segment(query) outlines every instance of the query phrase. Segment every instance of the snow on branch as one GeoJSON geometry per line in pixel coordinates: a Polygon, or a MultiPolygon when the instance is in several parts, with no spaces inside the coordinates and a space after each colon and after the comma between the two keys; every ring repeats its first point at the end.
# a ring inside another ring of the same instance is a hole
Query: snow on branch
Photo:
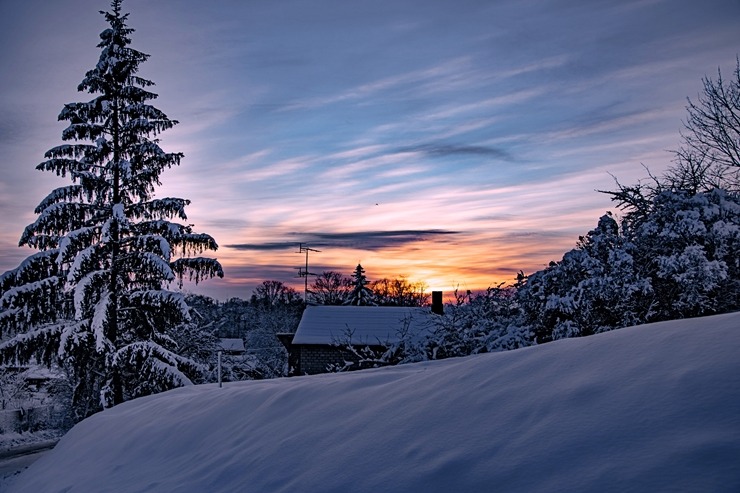
{"type": "Polygon", "coordinates": [[[111,304],[110,293],[105,291],[95,306],[94,314],[91,323],[91,327],[95,340],[95,347],[97,352],[103,354],[110,351],[113,347],[113,343],[108,338],[106,334],[106,330],[109,323],[108,316],[111,304]]]}
{"type": "Polygon", "coordinates": [[[153,221],[145,221],[132,224],[132,232],[139,235],[154,234],[160,235],[167,239],[172,244],[175,239],[191,232],[191,227],[186,225],[179,224],[164,220],[155,220],[153,221]]]}
{"type": "Polygon", "coordinates": [[[99,289],[107,284],[110,275],[108,270],[97,270],[86,273],[74,287],[73,300],[76,320],[80,320],[86,317],[87,306],[96,303],[100,296],[94,295],[94,287],[99,289]]]}
{"type": "Polygon", "coordinates": [[[150,92],[138,87],[131,85],[123,87],[121,91],[121,97],[129,99],[133,101],[145,101],[149,100],[156,99],[157,94],[150,92]]]}
{"type": "Polygon", "coordinates": [[[0,294],[14,286],[30,282],[36,279],[49,277],[57,274],[58,270],[53,258],[59,254],[57,250],[52,249],[36,253],[24,259],[18,267],[12,270],[7,271],[0,276],[0,294]]]}
{"type": "Polygon", "coordinates": [[[144,290],[135,292],[130,295],[130,300],[144,306],[150,307],[161,312],[168,312],[172,310],[176,311],[180,316],[182,321],[188,321],[191,319],[190,314],[190,310],[186,302],[183,294],[165,290],[144,290]]]}
{"type": "MultiPolygon", "coordinates": [[[[185,375],[181,369],[188,369],[194,371],[201,370],[200,365],[187,358],[178,355],[153,341],[139,341],[127,345],[114,352],[111,359],[111,366],[123,369],[128,368],[136,369],[142,380],[150,385],[158,381],[164,387],[171,388],[188,385],[192,385],[192,381],[185,375]],[[151,371],[152,375],[148,375],[151,371]]],[[[144,396],[146,392],[136,392],[144,396]]]]}
{"type": "Polygon", "coordinates": [[[164,157],[166,154],[157,143],[149,140],[145,140],[141,142],[132,146],[132,154],[137,156],[160,157],[164,157]]]}
{"type": "Polygon", "coordinates": [[[40,171],[52,171],[58,176],[65,177],[67,173],[72,173],[87,169],[87,166],[83,163],[73,159],[59,158],[55,158],[42,162],[35,168],[40,171]]]}
{"type": "Polygon", "coordinates": [[[120,235],[130,230],[130,220],[126,217],[123,204],[119,204],[112,205],[110,212],[110,217],[105,222],[102,227],[101,236],[101,240],[106,243],[114,240],[111,231],[117,231],[118,235],[120,235]]]}
{"type": "Polygon", "coordinates": [[[169,261],[171,257],[171,249],[168,240],[159,234],[144,234],[146,235],[131,236],[126,238],[121,241],[121,245],[137,251],[145,251],[157,254],[167,261],[169,261]]]}
{"type": "Polygon", "coordinates": [[[79,185],[76,184],[58,188],[54,190],[44,198],[36,208],[34,213],[39,214],[52,205],[63,201],[68,202],[79,199],[83,196],[83,188],[79,185]]]}
{"type": "Polygon", "coordinates": [[[157,128],[155,124],[156,122],[148,120],[147,118],[139,117],[130,120],[123,125],[124,131],[130,132],[134,134],[142,134],[140,133],[148,134],[154,132],[157,128]]]}
{"type": "MultiPolygon", "coordinates": [[[[52,160],[56,158],[74,158],[72,159],[86,158],[97,149],[97,147],[89,144],[63,144],[49,149],[45,154],[45,158],[52,160]]],[[[78,164],[83,164],[78,161],[71,161],[78,164]]]]}
{"type": "Polygon", "coordinates": [[[63,324],[60,333],[57,357],[63,359],[68,355],[75,352],[74,349],[86,345],[91,336],[89,329],[89,320],[81,320],[71,323],[68,322],[63,324]]]}
{"type": "Polygon", "coordinates": [[[176,216],[183,220],[187,220],[184,208],[190,204],[190,200],[178,198],[162,198],[136,204],[129,206],[128,211],[132,217],[146,220],[159,219],[164,219],[176,216]]]}
{"type": "Polygon", "coordinates": [[[97,265],[96,257],[100,248],[100,244],[93,244],[79,252],[75,257],[71,265],[67,274],[67,282],[73,283],[78,279],[82,277],[89,271],[92,266],[97,265]]]}
{"type": "Polygon", "coordinates": [[[47,278],[25,284],[11,288],[4,292],[0,298],[0,307],[22,306],[23,304],[28,303],[35,299],[42,298],[56,299],[55,292],[60,287],[60,278],[56,276],[52,276],[47,278]]]}
{"type": "Polygon", "coordinates": [[[135,103],[126,106],[123,110],[123,113],[132,115],[136,115],[142,118],[155,121],[160,120],[166,120],[167,118],[164,112],[151,105],[144,103],[135,103]]]}
{"type": "Polygon", "coordinates": [[[150,252],[131,252],[121,259],[121,267],[141,279],[153,279],[169,281],[174,280],[175,276],[169,262],[158,255],[150,252]]]}
{"type": "Polygon", "coordinates": [[[83,227],[76,230],[72,231],[60,239],[59,244],[59,252],[56,261],[58,265],[66,262],[70,262],[77,254],[95,240],[99,232],[100,227],[94,226],[92,227],[83,227]]]}
{"type": "Polygon", "coordinates": [[[62,140],[95,140],[106,133],[106,127],[103,125],[92,123],[76,123],[70,125],[62,131],[62,140]]]}
{"type": "Polygon", "coordinates": [[[18,365],[27,364],[35,356],[36,361],[50,365],[54,358],[59,346],[59,337],[64,326],[63,324],[50,324],[18,335],[0,344],[0,365],[18,365]]]}
{"type": "Polygon", "coordinates": [[[26,227],[21,237],[19,245],[30,244],[31,238],[35,235],[42,234],[59,235],[83,227],[88,217],[98,209],[90,205],[68,202],[60,202],[51,205],[45,209],[41,213],[34,223],[26,227]]]}
{"type": "Polygon", "coordinates": [[[197,283],[205,279],[212,278],[216,276],[222,278],[224,274],[220,263],[215,259],[200,257],[193,258],[182,258],[171,263],[172,270],[182,282],[186,278],[197,283]]]}
{"type": "Polygon", "coordinates": [[[180,235],[171,242],[174,247],[179,247],[183,255],[199,254],[207,250],[215,251],[219,248],[214,238],[207,234],[189,233],[189,232],[180,235]]]}

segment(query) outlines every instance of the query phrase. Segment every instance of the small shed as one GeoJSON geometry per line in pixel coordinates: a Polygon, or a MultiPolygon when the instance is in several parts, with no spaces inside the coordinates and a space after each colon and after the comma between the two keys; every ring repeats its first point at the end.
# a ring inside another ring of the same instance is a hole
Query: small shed
{"type": "Polygon", "coordinates": [[[381,354],[389,345],[399,342],[402,337],[417,337],[430,331],[436,315],[428,308],[408,307],[344,306],[307,306],[294,335],[281,334],[281,340],[288,350],[292,375],[325,373],[331,365],[354,364],[355,369],[361,368],[357,354],[350,348],[367,349],[381,354]]]}
{"type": "Polygon", "coordinates": [[[243,339],[239,338],[219,338],[219,349],[226,355],[236,356],[240,355],[244,355],[246,351],[243,339]]]}

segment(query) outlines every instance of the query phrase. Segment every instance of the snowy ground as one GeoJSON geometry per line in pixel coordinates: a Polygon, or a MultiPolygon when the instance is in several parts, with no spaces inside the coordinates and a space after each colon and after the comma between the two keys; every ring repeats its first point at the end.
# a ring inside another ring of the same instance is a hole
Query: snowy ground
{"type": "MultiPolygon", "coordinates": [[[[56,442],[48,442],[47,446],[43,448],[34,448],[35,451],[23,450],[23,454],[10,456],[0,456],[0,492],[5,492],[16,480],[18,475],[26,469],[33,463],[49,451],[51,446],[56,442]]],[[[43,444],[33,447],[43,447],[43,444]]]]}
{"type": "Polygon", "coordinates": [[[642,326],[509,352],[351,373],[185,388],[123,404],[80,423],[52,450],[19,476],[11,491],[18,493],[69,492],[329,492],[507,492],[740,491],[740,313],[642,326]]]}
{"type": "Polygon", "coordinates": [[[10,432],[0,434],[0,456],[12,451],[17,448],[46,442],[55,441],[63,435],[62,430],[42,430],[35,432],[18,433],[10,432]]]}
{"type": "Polygon", "coordinates": [[[41,454],[26,454],[30,450],[34,450],[38,448],[47,449],[55,444],[64,433],[60,430],[42,430],[35,432],[27,432],[23,433],[9,432],[0,434],[0,493],[5,492],[16,478],[17,474],[36,460],[41,454]]]}

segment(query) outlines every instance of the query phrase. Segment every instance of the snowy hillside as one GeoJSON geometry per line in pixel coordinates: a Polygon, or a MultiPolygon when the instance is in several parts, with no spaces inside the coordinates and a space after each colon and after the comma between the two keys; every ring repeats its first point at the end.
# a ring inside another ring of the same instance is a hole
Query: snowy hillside
{"type": "Polygon", "coordinates": [[[648,325],[503,353],[350,373],[185,388],[129,402],[85,420],[65,436],[56,448],[21,474],[12,491],[33,493],[54,492],[475,492],[740,491],[740,313],[648,325]]]}

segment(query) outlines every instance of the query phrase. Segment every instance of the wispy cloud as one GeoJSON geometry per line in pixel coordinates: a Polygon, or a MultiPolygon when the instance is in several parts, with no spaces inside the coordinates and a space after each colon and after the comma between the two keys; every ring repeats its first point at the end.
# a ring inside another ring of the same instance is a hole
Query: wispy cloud
{"type": "Polygon", "coordinates": [[[426,230],[369,231],[347,232],[319,232],[293,233],[289,236],[296,239],[289,241],[268,242],[255,244],[231,244],[226,247],[241,250],[252,250],[263,251],[295,249],[299,242],[308,244],[312,247],[321,248],[349,248],[363,250],[381,250],[385,248],[423,241],[445,241],[450,237],[463,234],[459,231],[437,230],[426,230]]]}
{"type": "MultiPolygon", "coordinates": [[[[379,0],[358,6],[345,2],[229,2],[229,9],[191,0],[130,3],[134,45],[153,55],[140,72],[157,83],[155,104],[181,124],[161,136],[164,150],[185,152],[183,165],[165,173],[158,195],[190,198],[189,221],[216,238],[227,278],[204,285],[223,296],[249,297],[249,288],[268,278],[295,284],[296,244],[305,241],[321,250],[315,264],[347,272],[360,259],[372,277],[406,275],[439,286],[483,287],[557,259],[613,205],[597,191],[614,185],[608,170],[625,182],[643,176],[642,162],[658,173],[670,157],[664,150],[675,147],[687,97],[701,90],[701,75],[715,75],[717,66],[734,68],[740,20],[738,0],[682,3],[680,10],[669,0],[639,0],[624,2],[440,2],[379,0]]],[[[105,22],[87,0],[52,2],[39,11],[36,0],[4,9],[0,21],[0,45],[8,48],[0,68],[0,113],[7,116],[0,125],[0,218],[0,272],[25,252],[14,245],[40,199],[63,182],[32,170],[46,150],[59,143],[58,111],[65,102],[89,98],[74,91],[82,75],[97,62],[96,39],[105,22]]]]}
{"type": "Polygon", "coordinates": [[[435,143],[428,143],[398,148],[395,152],[400,154],[407,153],[422,153],[427,156],[434,157],[445,157],[458,155],[479,156],[488,157],[504,161],[514,161],[514,159],[508,152],[503,149],[480,145],[453,144],[435,143]]]}

